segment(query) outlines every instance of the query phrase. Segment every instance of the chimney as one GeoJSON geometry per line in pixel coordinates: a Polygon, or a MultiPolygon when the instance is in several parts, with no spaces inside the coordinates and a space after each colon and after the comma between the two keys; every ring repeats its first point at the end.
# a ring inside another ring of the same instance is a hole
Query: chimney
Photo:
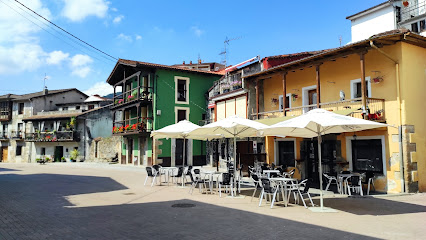
{"type": "Polygon", "coordinates": [[[185,65],[185,61],[183,61],[183,65],[185,65]]]}
{"type": "Polygon", "coordinates": [[[190,61],[191,66],[192,65],[192,61],[190,61]]]}
{"type": "Polygon", "coordinates": [[[46,86],[45,87],[43,91],[43,95],[47,95],[48,94],[48,90],[46,86]]]}
{"type": "Polygon", "coordinates": [[[202,60],[200,58],[198,61],[198,64],[201,64],[202,62],[202,60]]]}

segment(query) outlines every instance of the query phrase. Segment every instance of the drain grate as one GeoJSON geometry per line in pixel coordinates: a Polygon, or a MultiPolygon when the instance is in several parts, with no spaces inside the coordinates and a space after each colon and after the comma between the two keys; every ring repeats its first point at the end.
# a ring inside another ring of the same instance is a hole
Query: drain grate
{"type": "Polygon", "coordinates": [[[194,204],[185,203],[181,203],[179,204],[173,204],[172,207],[175,208],[189,208],[197,206],[194,204]]]}
{"type": "Polygon", "coordinates": [[[123,195],[135,195],[135,193],[123,193],[123,195]]]}

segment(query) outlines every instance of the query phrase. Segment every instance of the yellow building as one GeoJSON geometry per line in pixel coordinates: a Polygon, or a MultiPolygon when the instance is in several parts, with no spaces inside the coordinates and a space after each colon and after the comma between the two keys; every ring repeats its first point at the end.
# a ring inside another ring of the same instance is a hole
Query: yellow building
{"type": "MultiPolygon", "coordinates": [[[[260,119],[267,124],[272,124],[303,113],[315,108],[323,108],[341,114],[383,122],[395,126],[387,128],[351,133],[325,135],[323,147],[323,170],[330,173],[346,170],[374,172],[376,190],[387,193],[426,191],[426,107],[424,97],[426,89],[426,38],[404,30],[395,30],[373,36],[369,39],[348,45],[275,67],[244,77],[245,84],[252,86],[247,89],[255,89],[248,92],[248,114],[251,119],[260,119]]],[[[318,180],[318,167],[315,139],[268,137],[264,140],[268,163],[290,167],[296,167],[301,178],[311,177],[318,180]]]]}

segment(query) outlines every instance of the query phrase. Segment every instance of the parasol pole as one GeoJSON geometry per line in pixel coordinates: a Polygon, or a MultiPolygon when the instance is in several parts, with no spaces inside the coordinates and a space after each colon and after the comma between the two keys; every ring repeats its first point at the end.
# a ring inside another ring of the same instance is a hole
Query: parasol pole
{"type": "Polygon", "coordinates": [[[321,145],[322,139],[320,129],[320,127],[317,123],[318,141],[318,150],[319,164],[318,168],[319,172],[320,188],[320,203],[321,211],[323,208],[323,187],[322,170],[322,156],[321,145]]]}
{"type": "MultiPolygon", "coordinates": [[[[184,170],[185,165],[185,161],[186,153],[185,155],[186,149],[186,138],[184,135],[183,138],[184,142],[183,147],[183,155],[182,166],[184,170]]],[[[182,170],[182,187],[184,187],[184,173],[182,170]]]]}

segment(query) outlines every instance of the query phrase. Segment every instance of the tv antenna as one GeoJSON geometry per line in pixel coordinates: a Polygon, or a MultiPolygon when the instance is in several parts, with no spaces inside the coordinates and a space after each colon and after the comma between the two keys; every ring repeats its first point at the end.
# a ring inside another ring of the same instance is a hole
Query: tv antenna
{"type": "Polygon", "coordinates": [[[43,79],[44,85],[43,89],[46,89],[46,80],[50,79],[49,78],[46,74],[45,72],[45,75],[43,79]]]}
{"type": "Polygon", "coordinates": [[[227,65],[227,45],[229,45],[229,42],[232,41],[237,40],[241,38],[241,36],[239,37],[228,39],[228,37],[225,38],[224,45],[224,51],[219,54],[220,55],[224,55],[224,60],[223,62],[225,66],[226,69],[227,65]]]}
{"type": "Polygon", "coordinates": [[[342,36],[340,34],[339,38],[340,48],[342,45],[342,36]]]}

